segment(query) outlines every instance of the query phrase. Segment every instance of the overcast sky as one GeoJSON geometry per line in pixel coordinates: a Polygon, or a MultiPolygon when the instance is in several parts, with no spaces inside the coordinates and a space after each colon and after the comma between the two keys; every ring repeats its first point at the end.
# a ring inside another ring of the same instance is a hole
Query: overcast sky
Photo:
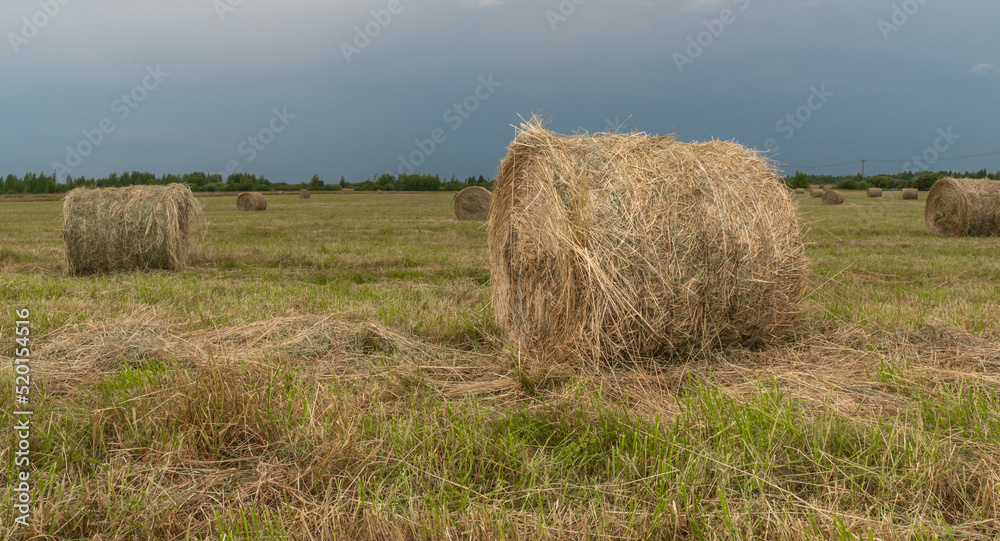
{"type": "Polygon", "coordinates": [[[383,172],[416,171],[450,176],[493,175],[520,118],[541,113],[558,132],[623,130],[676,135],[682,140],[726,139],[770,152],[788,170],[854,161],[845,165],[804,169],[812,173],[849,174],[859,171],[861,158],[898,163],[867,162],[866,174],[925,169],[1000,170],[1000,155],[963,157],[1000,151],[1000,3],[995,0],[671,0],[388,0],[324,2],[317,0],[6,0],[0,4],[0,28],[6,37],[0,49],[0,174],[71,169],[73,175],[102,176],[127,169],[163,173],[249,171],[276,181],[301,182],[318,173],[325,181],[359,181],[383,172]]]}

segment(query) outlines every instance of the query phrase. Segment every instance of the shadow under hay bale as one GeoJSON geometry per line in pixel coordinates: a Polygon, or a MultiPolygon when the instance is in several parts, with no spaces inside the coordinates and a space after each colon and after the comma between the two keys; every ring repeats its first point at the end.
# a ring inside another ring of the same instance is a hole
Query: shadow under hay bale
{"type": "Polygon", "coordinates": [[[1000,182],[989,179],[964,179],[944,178],[937,181],[931,188],[927,196],[925,207],[925,224],[928,232],[935,235],[955,237],[960,236],[1000,236],[1000,182]]]}
{"type": "Polygon", "coordinates": [[[759,154],[730,142],[682,143],[671,137],[624,134],[561,136],[546,130],[536,118],[521,126],[499,168],[491,211],[489,233],[492,304],[500,331],[510,345],[540,361],[623,360],[696,354],[717,346],[754,346],[780,340],[798,312],[806,264],[796,208],[773,166],[759,154]]]}
{"type": "Polygon", "coordinates": [[[262,194],[254,192],[245,192],[240,194],[237,196],[236,203],[237,209],[241,211],[262,211],[267,209],[267,200],[262,194]]]}
{"type": "Polygon", "coordinates": [[[805,194],[805,190],[801,188],[798,188],[794,190],[794,193],[800,195],[805,194]]]}
{"type": "Polygon", "coordinates": [[[822,189],[812,189],[810,192],[810,196],[818,198],[823,196],[824,192],[822,189]]]}
{"type": "Polygon", "coordinates": [[[77,188],[68,193],[63,202],[63,237],[68,274],[79,274],[138,269],[155,269],[178,270],[187,264],[190,251],[189,225],[192,218],[201,214],[201,208],[188,186],[181,184],[171,184],[167,186],[135,186],[120,188],[77,188]]]}
{"type": "Polygon", "coordinates": [[[301,190],[299,194],[299,198],[302,199],[310,199],[311,196],[309,191],[307,190],[301,190]]]}
{"type": "Polygon", "coordinates": [[[840,205],[844,203],[844,196],[840,192],[831,190],[824,192],[822,199],[822,203],[825,205],[840,205]]]}
{"type": "Polygon", "coordinates": [[[492,198],[492,193],[485,188],[478,186],[473,186],[464,189],[456,193],[454,197],[454,212],[457,219],[465,221],[477,221],[488,220],[492,198]]]}
{"type": "Polygon", "coordinates": [[[906,188],[902,190],[902,199],[907,200],[918,200],[918,193],[919,195],[918,189],[914,188],[906,188]]]}
{"type": "Polygon", "coordinates": [[[873,187],[867,189],[866,195],[870,198],[879,198],[883,196],[882,189],[873,187]]]}

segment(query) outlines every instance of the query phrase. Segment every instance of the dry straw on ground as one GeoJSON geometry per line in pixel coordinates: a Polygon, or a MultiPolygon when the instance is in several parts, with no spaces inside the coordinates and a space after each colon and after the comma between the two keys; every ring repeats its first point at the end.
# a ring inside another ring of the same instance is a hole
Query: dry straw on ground
{"type": "Polygon", "coordinates": [[[927,196],[925,211],[925,223],[928,233],[944,236],[1000,236],[1000,182],[989,179],[965,179],[943,178],[934,183],[927,196]]]}
{"type": "Polygon", "coordinates": [[[63,202],[63,237],[68,273],[76,274],[136,269],[157,269],[178,270],[186,265],[190,250],[189,224],[192,219],[201,214],[201,208],[188,186],[181,184],[171,184],[167,186],[137,186],[99,189],[77,188],[68,193],[63,202]]]}
{"type": "Polygon", "coordinates": [[[872,187],[867,189],[867,197],[874,198],[880,198],[883,194],[882,189],[876,187],[872,187]]]}
{"type": "Polygon", "coordinates": [[[796,188],[794,191],[795,195],[796,194],[802,195],[800,194],[805,194],[805,190],[801,188],[796,188]]]}
{"type": "Polygon", "coordinates": [[[844,196],[839,191],[829,190],[824,193],[822,197],[822,203],[825,205],[840,205],[844,203],[844,196]]]}
{"type": "Polygon", "coordinates": [[[811,189],[810,196],[813,197],[822,197],[824,192],[822,189],[811,189]]]}
{"type": "Polygon", "coordinates": [[[310,192],[307,190],[301,190],[299,194],[299,198],[302,199],[308,199],[312,196],[310,196],[310,192]]]}
{"type": "Polygon", "coordinates": [[[918,189],[914,188],[906,188],[902,190],[902,199],[907,200],[917,200],[919,195],[918,189]]]}
{"type": "Polygon", "coordinates": [[[485,188],[477,186],[473,186],[464,189],[454,195],[454,213],[459,220],[488,220],[492,198],[492,193],[485,188]]]}
{"type": "Polygon", "coordinates": [[[560,136],[545,129],[536,118],[521,127],[499,169],[490,217],[490,251],[492,302],[498,326],[510,345],[544,363],[587,359],[626,360],[697,353],[717,346],[754,345],[772,342],[782,337],[798,311],[806,264],[796,208],[771,164],[761,156],[734,143],[716,141],[686,144],[670,137],[624,134],[560,136]]]}
{"type": "Polygon", "coordinates": [[[237,209],[241,211],[262,211],[266,209],[267,205],[267,200],[262,194],[254,192],[245,192],[239,194],[236,201],[237,209]]]}

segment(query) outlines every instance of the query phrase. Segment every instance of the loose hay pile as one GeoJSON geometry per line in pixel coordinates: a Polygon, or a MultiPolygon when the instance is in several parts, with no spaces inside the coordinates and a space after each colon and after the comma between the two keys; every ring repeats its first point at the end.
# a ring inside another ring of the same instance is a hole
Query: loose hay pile
{"type": "Polygon", "coordinates": [[[811,197],[822,197],[824,193],[825,192],[821,189],[811,189],[810,193],[811,197]]]}
{"type": "Polygon", "coordinates": [[[458,220],[488,220],[492,198],[492,193],[483,187],[473,186],[464,189],[454,195],[454,213],[458,220]]]}
{"type": "Polygon", "coordinates": [[[236,201],[237,209],[241,211],[261,211],[266,210],[267,204],[267,200],[262,194],[254,192],[245,192],[239,194],[236,201]]]}
{"type": "Polygon", "coordinates": [[[805,190],[801,188],[796,188],[794,191],[795,195],[796,194],[802,195],[800,194],[805,194],[805,190]]]}
{"type": "Polygon", "coordinates": [[[171,184],[167,186],[137,186],[99,189],[77,188],[68,193],[63,202],[63,236],[68,274],[79,274],[137,269],[156,269],[179,270],[187,264],[190,249],[189,226],[192,215],[200,215],[201,207],[187,186],[182,184],[171,184]]]}
{"type": "Polygon", "coordinates": [[[308,190],[301,190],[299,194],[300,199],[310,199],[311,196],[308,190]]]}
{"type": "Polygon", "coordinates": [[[1000,236],[1000,182],[989,179],[964,179],[944,178],[937,181],[930,190],[927,197],[925,209],[925,223],[928,232],[939,236],[1000,236]]]}
{"type": "Polygon", "coordinates": [[[670,137],[650,137],[643,134],[559,137],[534,120],[521,127],[499,169],[490,216],[490,254],[492,303],[499,329],[512,346],[542,361],[561,362],[588,359],[634,359],[692,354],[717,346],[766,344],[781,338],[797,313],[806,267],[796,209],[779,177],[765,159],[741,146],[729,142],[681,143],[670,137]]]}
{"type": "Polygon", "coordinates": [[[880,198],[883,194],[882,189],[873,187],[867,189],[867,197],[872,198],[880,198]]]}
{"type": "Polygon", "coordinates": [[[902,190],[902,199],[907,200],[917,200],[919,195],[918,189],[914,188],[906,188],[902,190]]]}
{"type": "Polygon", "coordinates": [[[825,192],[822,196],[822,203],[825,205],[840,205],[844,203],[844,197],[841,193],[837,191],[830,190],[825,192]]]}

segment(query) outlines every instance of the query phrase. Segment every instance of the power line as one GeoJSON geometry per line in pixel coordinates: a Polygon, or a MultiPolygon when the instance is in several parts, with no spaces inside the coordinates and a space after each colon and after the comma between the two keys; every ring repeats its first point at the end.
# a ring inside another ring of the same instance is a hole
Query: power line
{"type": "MultiPolygon", "coordinates": [[[[799,170],[812,169],[828,168],[849,165],[864,162],[900,164],[912,163],[919,160],[893,160],[871,159],[862,159],[858,159],[834,164],[821,165],[799,166],[794,167],[786,165],[786,168],[799,170]]],[[[996,155],[1000,155],[1000,150],[996,151],[970,155],[937,159],[934,163],[955,161],[996,155]]]]}

